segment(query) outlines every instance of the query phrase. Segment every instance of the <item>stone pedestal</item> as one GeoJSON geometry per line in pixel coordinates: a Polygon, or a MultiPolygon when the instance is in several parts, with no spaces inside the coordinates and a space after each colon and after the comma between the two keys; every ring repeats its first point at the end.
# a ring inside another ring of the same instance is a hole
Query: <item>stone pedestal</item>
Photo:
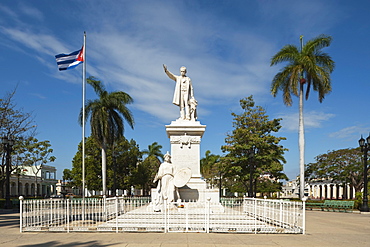
{"type": "Polygon", "coordinates": [[[179,169],[186,167],[191,168],[192,174],[190,181],[183,187],[179,189],[181,199],[187,201],[204,201],[210,197],[212,202],[219,202],[219,194],[218,190],[210,190],[206,189],[206,182],[201,179],[200,166],[200,147],[201,139],[206,129],[206,125],[201,125],[200,121],[177,120],[171,122],[171,124],[165,126],[168,137],[170,138],[171,148],[172,163],[179,169]]]}

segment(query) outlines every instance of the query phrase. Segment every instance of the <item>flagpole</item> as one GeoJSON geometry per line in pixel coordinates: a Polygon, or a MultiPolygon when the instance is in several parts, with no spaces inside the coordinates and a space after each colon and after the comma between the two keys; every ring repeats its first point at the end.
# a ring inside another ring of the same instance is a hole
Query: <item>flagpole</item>
{"type": "Polygon", "coordinates": [[[85,196],[85,107],[86,81],[86,33],[84,30],[84,39],[83,50],[84,48],[83,55],[83,61],[82,84],[82,111],[82,187],[83,193],[82,191],[83,200],[84,202],[85,196]]]}

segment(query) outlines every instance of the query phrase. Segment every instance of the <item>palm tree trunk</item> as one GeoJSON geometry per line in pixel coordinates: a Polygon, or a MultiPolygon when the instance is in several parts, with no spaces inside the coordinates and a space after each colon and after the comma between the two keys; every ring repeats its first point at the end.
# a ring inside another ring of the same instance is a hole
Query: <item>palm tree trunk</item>
{"type": "Polygon", "coordinates": [[[299,190],[300,196],[301,200],[304,196],[304,189],[305,185],[304,174],[304,158],[305,148],[304,129],[303,109],[303,87],[304,83],[300,83],[299,105],[299,151],[300,155],[299,159],[300,169],[300,192],[299,190]]]}
{"type": "Polygon", "coordinates": [[[106,146],[107,145],[103,144],[102,153],[102,181],[103,195],[107,195],[106,192],[107,192],[106,187],[106,146]]]}

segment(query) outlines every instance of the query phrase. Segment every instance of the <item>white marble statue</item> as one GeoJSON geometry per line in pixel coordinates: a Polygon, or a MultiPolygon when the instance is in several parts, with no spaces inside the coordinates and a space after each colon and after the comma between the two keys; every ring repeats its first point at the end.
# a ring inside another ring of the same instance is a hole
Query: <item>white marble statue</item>
{"type": "Polygon", "coordinates": [[[155,204],[155,211],[159,211],[159,204],[163,204],[163,200],[167,200],[168,203],[176,201],[175,200],[175,194],[178,200],[179,196],[178,191],[174,184],[174,175],[176,171],[176,170],[175,166],[171,163],[171,155],[167,152],[164,156],[164,161],[160,166],[158,171],[155,177],[153,182],[154,182],[158,181],[157,192],[157,196],[155,204]]]}
{"type": "Polygon", "coordinates": [[[197,102],[194,97],[193,86],[190,78],[186,76],[187,69],[184,66],[180,68],[180,76],[174,75],[168,70],[166,65],[163,65],[164,70],[168,77],[176,82],[173,100],[173,104],[174,104],[180,107],[180,118],[178,119],[185,120],[196,120],[196,110],[197,102]]]}

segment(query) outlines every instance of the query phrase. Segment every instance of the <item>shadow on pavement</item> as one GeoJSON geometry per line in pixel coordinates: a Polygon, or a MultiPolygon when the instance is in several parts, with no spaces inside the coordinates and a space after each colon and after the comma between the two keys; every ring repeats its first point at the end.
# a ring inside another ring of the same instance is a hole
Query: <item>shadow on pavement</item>
{"type": "Polygon", "coordinates": [[[57,241],[49,241],[49,242],[33,244],[19,245],[19,247],[48,247],[67,246],[98,246],[96,247],[112,246],[116,244],[103,244],[99,243],[96,241],[78,242],[64,243],[57,241]]]}
{"type": "Polygon", "coordinates": [[[19,217],[18,215],[14,215],[14,212],[12,211],[8,211],[10,212],[0,212],[0,228],[5,226],[9,228],[19,228],[19,217]]]}

